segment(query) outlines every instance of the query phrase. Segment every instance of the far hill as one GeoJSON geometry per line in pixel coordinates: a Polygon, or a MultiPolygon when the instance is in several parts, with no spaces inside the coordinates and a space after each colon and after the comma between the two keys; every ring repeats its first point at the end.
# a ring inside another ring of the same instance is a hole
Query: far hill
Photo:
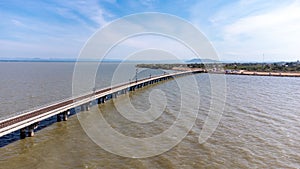
{"type": "Polygon", "coordinates": [[[209,59],[205,59],[196,58],[186,61],[188,63],[219,63],[220,61],[209,59]]]}

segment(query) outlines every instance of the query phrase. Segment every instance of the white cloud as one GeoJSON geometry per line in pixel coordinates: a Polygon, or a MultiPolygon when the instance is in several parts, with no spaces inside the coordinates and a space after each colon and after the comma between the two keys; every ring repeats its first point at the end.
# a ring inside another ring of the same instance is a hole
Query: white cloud
{"type": "Polygon", "coordinates": [[[104,18],[107,16],[112,17],[113,15],[105,10],[106,9],[102,8],[98,2],[99,1],[93,0],[89,0],[91,1],[63,1],[63,3],[57,3],[64,7],[65,8],[56,8],[57,11],[64,17],[68,17],[72,19],[75,19],[81,22],[85,22],[85,19],[81,18],[74,13],[75,10],[77,12],[75,13],[80,13],[81,15],[86,17],[88,19],[96,23],[98,28],[99,27],[105,25],[108,21],[104,18]]]}
{"type": "Polygon", "coordinates": [[[11,20],[11,21],[15,26],[19,26],[20,27],[24,26],[24,25],[21,21],[14,19],[11,20]]]}
{"type": "Polygon", "coordinates": [[[207,26],[206,24],[197,25],[204,30],[208,37],[216,48],[219,55],[223,60],[241,61],[262,61],[263,59],[262,55],[265,54],[265,61],[296,60],[300,58],[300,51],[298,46],[300,37],[300,1],[276,1],[276,2],[256,0],[252,1],[241,0],[237,2],[221,6],[214,12],[210,13],[207,26]]]}
{"type": "MultiPolygon", "coordinates": [[[[199,27],[213,44],[220,55],[221,59],[230,60],[259,60],[263,52],[268,60],[295,60],[299,59],[298,39],[300,39],[300,2],[296,0],[277,1],[273,2],[266,0],[242,0],[233,2],[218,0],[214,1],[204,0],[196,4],[192,4],[190,21],[199,27]]],[[[121,15],[117,11],[109,12],[110,9],[104,8],[99,1],[95,0],[87,1],[61,1],[57,0],[51,3],[43,2],[32,2],[28,5],[35,15],[20,15],[18,12],[14,13],[1,12],[2,19],[0,24],[2,32],[2,39],[19,41],[17,42],[36,45],[43,49],[42,45],[55,46],[58,44],[64,44],[69,49],[83,45],[86,40],[98,29],[102,26],[106,24],[117,15],[121,15]],[[41,13],[40,6],[44,7],[41,13]],[[43,17],[50,16],[49,20],[43,17]]],[[[157,5],[156,0],[149,0],[136,3],[132,1],[128,2],[133,3],[132,8],[151,7],[157,5]]],[[[172,29],[184,29],[177,26],[172,27],[156,18],[155,24],[160,25],[162,31],[172,29]]],[[[193,40],[195,36],[183,30],[179,30],[178,35],[183,34],[193,40]]],[[[119,36],[114,30],[106,35],[113,39],[119,36]]],[[[115,0],[106,0],[106,2],[118,6],[115,0]]],[[[137,26],[128,28],[129,29],[144,29],[137,26]]],[[[127,42],[139,46],[144,45],[140,43],[127,42]]],[[[119,30],[127,31],[124,26],[119,30]]],[[[128,8],[132,6],[129,3],[128,8]]],[[[0,57],[6,57],[1,54],[0,57]]],[[[159,40],[155,42],[159,44],[159,40]]]]}
{"type": "Polygon", "coordinates": [[[281,31],[295,31],[300,25],[300,4],[298,3],[294,3],[290,5],[281,9],[269,12],[264,14],[247,17],[242,18],[233,23],[226,26],[225,27],[225,33],[232,34],[230,35],[237,34],[235,35],[246,33],[250,33],[256,31],[263,31],[265,32],[274,30],[281,31]]]}
{"type": "Polygon", "coordinates": [[[147,7],[148,8],[153,8],[154,4],[156,1],[157,0],[140,0],[139,2],[143,5],[147,7]]]}
{"type": "Polygon", "coordinates": [[[148,51],[146,52],[141,52],[146,55],[137,55],[136,54],[134,58],[129,58],[127,59],[144,60],[175,60],[175,58],[180,59],[189,59],[197,57],[192,51],[185,46],[181,42],[171,38],[159,35],[143,34],[144,35],[130,37],[119,44],[113,48],[107,56],[107,58],[115,59],[116,58],[123,58],[128,57],[132,55],[136,52],[143,51],[148,51]],[[150,54],[154,54],[156,53],[152,51],[160,51],[163,53],[169,53],[170,55],[161,56],[157,55],[155,56],[150,54]],[[173,57],[170,56],[173,55],[173,57]]]}
{"type": "MultiPolygon", "coordinates": [[[[84,43],[95,31],[108,22],[104,17],[112,17],[112,14],[105,11],[97,1],[93,0],[94,1],[61,1],[48,3],[44,2],[37,2],[28,4],[34,15],[21,15],[17,12],[13,13],[2,11],[1,13],[2,19],[0,25],[3,31],[2,33],[0,57],[60,57],[77,57],[79,51],[84,44],[84,43]],[[39,10],[40,6],[44,7],[42,11],[39,10]],[[30,48],[33,51],[29,51],[30,48]]],[[[29,7],[24,7],[25,9],[29,7]]]]}
{"type": "Polygon", "coordinates": [[[189,59],[197,57],[216,59],[213,51],[210,45],[201,33],[197,32],[192,25],[172,16],[158,14],[154,15],[140,14],[142,15],[131,15],[130,17],[126,17],[113,23],[106,28],[106,27],[96,34],[89,42],[89,44],[82,56],[94,57],[97,58],[100,51],[106,50],[114,46],[114,44],[124,39],[124,40],[110,51],[110,55],[107,57],[114,58],[123,58],[137,51],[149,49],[160,49],[172,53],[182,59],[189,59]],[[194,52],[200,55],[196,56],[193,52],[194,52]]]}
{"type": "MultiPolygon", "coordinates": [[[[242,60],[252,60],[261,61],[262,53],[266,53],[266,60],[295,60],[299,59],[300,55],[300,51],[298,47],[300,36],[300,5],[297,1],[289,5],[284,6],[280,9],[278,9],[261,14],[252,16],[248,16],[240,18],[232,23],[224,26],[222,30],[224,40],[220,43],[219,41],[218,45],[222,45],[225,52],[231,51],[236,51],[240,55],[236,55],[242,60]]],[[[226,57],[226,53],[222,55],[226,57]]]]}

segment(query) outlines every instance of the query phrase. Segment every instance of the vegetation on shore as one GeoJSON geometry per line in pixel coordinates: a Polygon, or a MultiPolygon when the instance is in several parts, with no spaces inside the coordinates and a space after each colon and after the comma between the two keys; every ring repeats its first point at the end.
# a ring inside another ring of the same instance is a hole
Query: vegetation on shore
{"type": "Polygon", "coordinates": [[[243,70],[247,71],[268,72],[300,72],[300,62],[298,61],[296,62],[287,62],[267,63],[205,63],[207,64],[199,63],[178,64],[139,64],[136,66],[141,68],[162,69],[171,69],[190,68],[198,68],[205,69],[209,71],[215,71],[236,70],[236,71],[243,70]]]}
{"type": "Polygon", "coordinates": [[[249,71],[268,72],[300,72],[300,62],[298,61],[296,62],[290,62],[272,63],[235,63],[227,64],[223,67],[226,69],[235,70],[245,70],[249,71]]]}

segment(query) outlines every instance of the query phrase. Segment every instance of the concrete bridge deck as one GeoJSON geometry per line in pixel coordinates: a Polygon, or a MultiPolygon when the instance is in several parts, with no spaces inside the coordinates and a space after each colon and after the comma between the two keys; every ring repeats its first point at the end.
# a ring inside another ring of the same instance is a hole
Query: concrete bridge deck
{"type": "Polygon", "coordinates": [[[188,75],[194,73],[200,73],[203,71],[185,71],[183,72],[178,72],[170,74],[166,74],[149,78],[143,79],[137,81],[126,83],[111,87],[102,89],[73,98],[63,100],[49,105],[43,106],[27,112],[10,117],[6,119],[0,120],[0,137],[18,130],[20,130],[20,134],[21,138],[25,138],[26,136],[30,137],[34,135],[34,130],[38,125],[42,121],[48,118],[53,116],[57,116],[57,122],[62,120],[66,121],[68,117],[70,109],[81,106],[81,110],[89,110],[90,103],[95,100],[97,100],[98,104],[101,104],[108,100],[112,98],[116,98],[118,95],[133,91],[136,89],[156,83],[160,81],[166,80],[178,76],[188,75]]]}

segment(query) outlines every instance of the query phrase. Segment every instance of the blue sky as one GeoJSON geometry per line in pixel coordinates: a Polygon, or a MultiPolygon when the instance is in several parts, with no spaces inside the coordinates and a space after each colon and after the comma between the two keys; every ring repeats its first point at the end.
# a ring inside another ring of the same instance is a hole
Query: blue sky
{"type": "Polygon", "coordinates": [[[214,46],[221,60],[238,61],[293,61],[300,60],[300,1],[296,0],[278,0],[274,1],[266,0],[179,0],[170,1],[148,0],[125,1],[109,0],[94,1],[96,0],[83,1],[55,0],[33,1],[9,0],[11,1],[0,1],[0,58],[76,58],[85,43],[98,29],[114,20],[127,15],[143,12],[160,12],[175,15],[184,19],[196,26],[209,40],[214,46]]]}

